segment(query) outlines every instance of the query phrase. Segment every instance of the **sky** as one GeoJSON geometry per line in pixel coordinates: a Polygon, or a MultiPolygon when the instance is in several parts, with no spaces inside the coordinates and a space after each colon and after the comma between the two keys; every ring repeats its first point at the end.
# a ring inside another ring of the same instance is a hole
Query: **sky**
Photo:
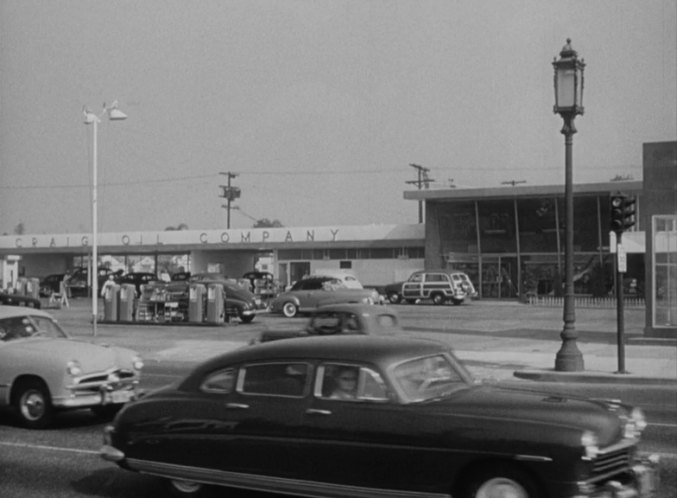
{"type": "Polygon", "coordinates": [[[231,182],[243,192],[231,214],[231,228],[246,228],[264,217],[288,227],[417,223],[418,204],[402,198],[417,175],[410,162],[430,169],[431,188],[501,187],[505,181],[547,186],[564,183],[564,142],[561,118],[554,113],[553,63],[568,38],[585,63],[584,115],[577,117],[573,147],[574,183],[606,182],[617,176],[642,180],[642,143],[677,140],[677,2],[673,0],[363,0],[162,0],[0,0],[0,233],[12,234],[20,223],[26,234],[77,233],[92,231],[93,126],[83,124],[83,106],[96,113],[116,99],[128,120],[100,122],[97,135],[98,228],[99,232],[154,231],[185,224],[190,230],[227,228],[221,193],[228,171],[238,175],[231,182]]]}

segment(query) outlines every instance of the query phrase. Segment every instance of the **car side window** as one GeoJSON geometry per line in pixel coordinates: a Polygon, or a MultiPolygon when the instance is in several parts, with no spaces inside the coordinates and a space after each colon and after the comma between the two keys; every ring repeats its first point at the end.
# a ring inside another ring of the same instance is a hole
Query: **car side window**
{"type": "Polygon", "coordinates": [[[318,368],[315,389],[315,396],[325,399],[362,402],[367,401],[385,402],[389,400],[388,390],[386,385],[379,373],[369,367],[349,364],[333,363],[325,363],[318,368]]]}
{"type": "Polygon", "coordinates": [[[348,313],[345,318],[344,333],[352,334],[360,331],[359,321],[357,317],[354,313],[348,313]]]}
{"type": "Polygon", "coordinates": [[[31,321],[26,317],[11,317],[13,318],[6,319],[0,322],[0,326],[4,330],[4,334],[2,338],[3,341],[8,341],[32,336],[35,332],[35,329],[31,321]]]}
{"type": "Polygon", "coordinates": [[[398,326],[397,318],[393,315],[389,314],[381,314],[376,317],[376,320],[380,327],[385,328],[394,328],[398,326]]]}
{"type": "Polygon", "coordinates": [[[238,391],[244,394],[281,396],[302,397],[304,393],[310,365],[303,363],[294,363],[280,362],[276,363],[254,364],[246,365],[238,382],[238,391]]]}
{"type": "Polygon", "coordinates": [[[235,388],[237,373],[237,369],[231,367],[209,374],[200,386],[200,390],[207,393],[218,394],[230,394],[235,388]]]}
{"type": "Polygon", "coordinates": [[[409,282],[422,282],[423,280],[423,274],[414,274],[409,278],[409,282]]]}
{"type": "Polygon", "coordinates": [[[335,334],[341,332],[341,315],[332,312],[330,313],[324,312],[326,313],[319,313],[312,318],[310,326],[310,330],[316,334],[325,335],[335,334]]]}
{"type": "Polygon", "coordinates": [[[428,274],[426,278],[427,283],[428,282],[447,282],[448,280],[449,279],[445,276],[447,275],[439,274],[428,274]]]}
{"type": "Polygon", "coordinates": [[[443,355],[435,355],[417,358],[400,363],[393,368],[392,375],[403,392],[406,399],[413,402],[434,398],[459,388],[464,387],[466,383],[462,376],[455,370],[447,357],[443,355]]]}
{"type": "Polygon", "coordinates": [[[49,337],[56,338],[62,338],[66,337],[63,331],[56,325],[54,321],[49,318],[44,317],[40,316],[32,316],[31,319],[37,327],[37,331],[49,337]]]}

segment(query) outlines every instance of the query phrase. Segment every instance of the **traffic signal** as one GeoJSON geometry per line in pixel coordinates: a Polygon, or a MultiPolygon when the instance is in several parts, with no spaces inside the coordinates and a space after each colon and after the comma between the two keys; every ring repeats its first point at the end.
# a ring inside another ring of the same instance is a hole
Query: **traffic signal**
{"type": "Polygon", "coordinates": [[[624,194],[618,193],[611,196],[610,201],[610,229],[618,234],[628,230],[635,225],[635,210],[636,198],[632,196],[628,196],[624,194]]]}

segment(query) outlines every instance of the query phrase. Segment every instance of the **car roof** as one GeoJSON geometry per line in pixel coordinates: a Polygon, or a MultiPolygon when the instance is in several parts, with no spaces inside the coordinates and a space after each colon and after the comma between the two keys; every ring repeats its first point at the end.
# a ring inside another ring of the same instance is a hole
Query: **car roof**
{"type": "Polygon", "coordinates": [[[357,277],[352,273],[346,271],[340,270],[315,270],[309,277],[334,277],[338,278],[347,277],[356,279],[357,277]]]}
{"type": "Polygon", "coordinates": [[[396,314],[395,310],[386,306],[376,306],[369,304],[343,303],[339,303],[335,304],[330,304],[319,306],[313,313],[313,314],[321,312],[349,312],[357,314],[379,314],[379,312],[385,312],[389,314],[396,314]]]}
{"type": "Polygon", "coordinates": [[[51,318],[53,317],[48,313],[40,309],[24,306],[0,305],[0,319],[18,317],[29,315],[45,316],[51,318]]]}
{"type": "Polygon", "coordinates": [[[272,361],[284,359],[308,360],[324,360],[366,363],[390,363],[410,357],[449,351],[449,347],[445,344],[434,340],[399,336],[333,335],[329,336],[312,336],[272,341],[236,349],[209,360],[196,369],[195,374],[199,376],[205,373],[227,365],[255,361],[272,361]]]}

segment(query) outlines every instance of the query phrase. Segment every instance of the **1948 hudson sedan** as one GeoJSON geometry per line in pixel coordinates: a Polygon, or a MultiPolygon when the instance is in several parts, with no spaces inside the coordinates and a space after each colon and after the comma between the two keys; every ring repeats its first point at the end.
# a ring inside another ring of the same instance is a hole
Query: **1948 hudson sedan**
{"type": "Polygon", "coordinates": [[[645,422],[640,410],[617,403],[570,398],[476,384],[444,343],[412,338],[340,335],[275,341],[233,351],[206,361],[183,380],[127,405],[105,431],[101,456],[125,469],[165,477],[175,496],[195,496],[208,484],[314,497],[427,497],[482,498],[500,496],[531,498],[641,496],[655,488],[655,467],[648,458],[641,462],[636,451],[645,422]]]}
{"type": "Polygon", "coordinates": [[[124,348],[111,347],[70,340],[68,335],[48,313],[39,309],[11,306],[0,306],[0,407],[10,407],[23,425],[30,428],[43,428],[49,425],[56,410],[65,409],[90,408],[96,413],[106,417],[112,415],[126,402],[139,397],[138,385],[143,362],[135,352],[124,348]]]}

